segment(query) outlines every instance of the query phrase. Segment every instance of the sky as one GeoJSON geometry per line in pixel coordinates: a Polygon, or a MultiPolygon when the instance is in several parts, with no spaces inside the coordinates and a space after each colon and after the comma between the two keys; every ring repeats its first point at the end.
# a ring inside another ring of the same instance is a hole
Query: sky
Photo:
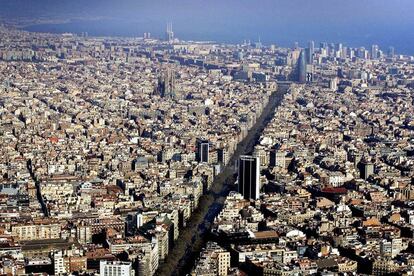
{"type": "Polygon", "coordinates": [[[23,17],[37,17],[73,19],[92,19],[101,18],[100,22],[80,22],[57,27],[51,30],[49,26],[38,26],[35,30],[80,32],[87,31],[93,35],[140,35],[144,32],[150,32],[155,36],[162,36],[167,22],[172,22],[174,30],[177,36],[184,39],[211,40],[230,42],[240,42],[244,39],[255,41],[260,37],[264,43],[274,43],[290,47],[295,41],[305,43],[309,40],[335,42],[342,42],[351,46],[368,46],[375,43],[383,47],[394,46],[404,52],[414,52],[414,0],[247,0],[80,0],[0,0],[0,16],[12,18],[23,17]]]}

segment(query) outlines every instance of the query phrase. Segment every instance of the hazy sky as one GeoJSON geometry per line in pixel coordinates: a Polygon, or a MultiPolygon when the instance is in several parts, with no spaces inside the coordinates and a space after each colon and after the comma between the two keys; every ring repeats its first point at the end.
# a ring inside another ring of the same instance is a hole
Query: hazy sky
{"type": "Polygon", "coordinates": [[[106,30],[108,34],[117,34],[121,35],[139,33],[149,31],[156,35],[162,35],[166,22],[172,21],[177,36],[187,39],[211,39],[229,41],[239,41],[243,38],[255,40],[260,36],[264,42],[273,42],[283,44],[291,43],[295,41],[304,42],[310,39],[318,41],[325,40],[335,42],[341,41],[345,43],[367,45],[374,42],[386,46],[393,45],[401,49],[414,49],[414,0],[255,0],[102,0],[0,0],[0,14],[15,17],[20,15],[33,17],[43,15],[62,17],[91,17],[100,16],[108,18],[107,24],[92,24],[84,27],[93,33],[100,34],[106,30]]]}

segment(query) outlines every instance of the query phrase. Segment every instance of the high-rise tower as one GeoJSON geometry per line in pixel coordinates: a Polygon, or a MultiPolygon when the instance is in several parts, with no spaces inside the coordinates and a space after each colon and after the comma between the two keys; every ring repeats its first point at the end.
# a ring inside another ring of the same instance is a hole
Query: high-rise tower
{"type": "Polygon", "coordinates": [[[298,74],[298,82],[301,83],[305,83],[306,81],[306,74],[307,76],[306,67],[307,63],[306,59],[306,55],[305,50],[302,50],[299,57],[297,66],[298,74]]]}
{"type": "Polygon", "coordinates": [[[197,161],[200,162],[208,163],[209,161],[209,141],[204,139],[197,139],[196,143],[197,153],[197,161]]]}
{"type": "Polygon", "coordinates": [[[379,58],[379,46],[377,45],[372,45],[371,50],[371,59],[375,59],[379,58]]]}
{"type": "Polygon", "coordinates": [[[393,58],[395,55],[395,48],[391,46],[391,47],[388,48],[388,56],[389,58],[393,58]]]}
{"type": "Polygon", "coordinates": [[[313,60],[315,51],[315,45],[314,41],[309,41],[308,46],[308,54],[307,59],[308,57],[307,63],[309,64],[313,64],[313,60]]]}
{"type": "Polygon", "coordinates": [[[252,199],[254,200],[259,199],[260,185],[260,164],[259,157],[248,156],[246,155],[242,155],[239,160],[238,173],[238,181],[239,193],[241,193],[245,199],[252,199]]]}

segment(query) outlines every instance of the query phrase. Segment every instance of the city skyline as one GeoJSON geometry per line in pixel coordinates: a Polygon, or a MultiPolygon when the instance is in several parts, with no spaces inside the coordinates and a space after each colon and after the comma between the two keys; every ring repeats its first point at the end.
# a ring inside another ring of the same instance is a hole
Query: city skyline
{"type": "Polygon", "coordinates": [[[265,0],[258,1],[236,0],[221,1],[183,0],[102,1],[0,0],[0,88],[0,275],[202,276],[341,275],[414,275],[414,56],[411,52],[412,3],[402,0],[391,1],[265,0]]]}
{"type": "Polygon", "coordinates": [[[405,54],[414,54],[413,41],[409,34],[414,25],[414,20],[410,14],[414,9],[414,4],[410,0],[388,1],[383,0],[377,1],[343,1],[339,3],[325,0],[311,1],[298,0],[292,1],[274,1],[262,0],[253,5],[247,1],[212,1],[206,4],[202,1],[137,1],[122,1],[117,4],[111,1],[62,1],[56,2],[43,0],[34,2],[28,0],[24,1],[5,1],[2,18],[23,16],[25,18],[37,19],[74,20],[60,24],[33,25],[28,30],[64,32],[68,31],[78,33],[87,31],[92,35],[107,35],[136,36],[148,31],[159,37],[163,37],[165,24],[172,21],[177,35],[186,40],[212,40],[223,42],[239,43],[245,39],[256,41],[260,38],[266,44],[278,44],[287,47],[297,40],[304,45],[308,40],[342,42],[352,47],[367,46],[378,44],[382,47],[394,46],[405,54]],[[186,24],[189,18],[193,24],[186,24]]]}

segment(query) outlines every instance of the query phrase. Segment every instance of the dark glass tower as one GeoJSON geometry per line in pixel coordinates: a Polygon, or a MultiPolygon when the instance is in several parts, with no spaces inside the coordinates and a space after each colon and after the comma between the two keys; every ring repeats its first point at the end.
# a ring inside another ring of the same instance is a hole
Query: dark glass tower
{"type": "Polygon", "coordinates": [[[245,199],[252,199],[254,200],[259,199],[260,187],[260,172],[259,165],[260,167],[259,157],[257,157],[242,155],[239,160],[238,175],[238,181],[239,193],[241,193],[245,199]]]}
{"type": "Polygon", "coordinates": [[[209,140],[197,139],[197,161],[199,162],[203,162],[208,163],[209,161],[209,140]]]}

